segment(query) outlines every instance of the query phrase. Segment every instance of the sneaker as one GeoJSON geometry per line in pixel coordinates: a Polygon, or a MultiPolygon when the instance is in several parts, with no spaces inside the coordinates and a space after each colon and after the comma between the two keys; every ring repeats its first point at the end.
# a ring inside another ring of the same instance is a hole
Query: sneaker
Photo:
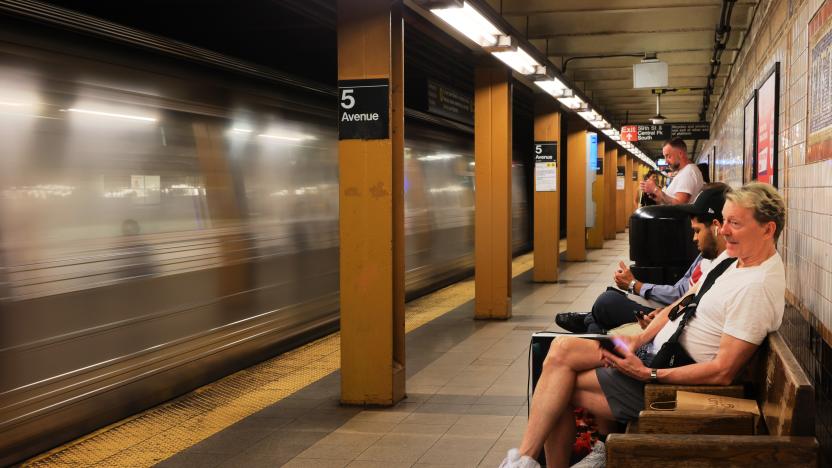
{"type": "Polygon", "coordinates": [[[499,468],[540,468],[539,463],[534,459],[532,457],[520,455],[518,449],[510,449],[508,452],[506,457],[499,466],[499,468]]]}
{"type": "Polygon", "coordinates": [[[556,315],[555,321],[558,326],[572,333],[587,333],[587,327],[585,324],[585,320],[589,313],[571,312],[564,312],[556,315]]]}
{"type": "Polygon", "coordinates": [[[602,441],[598,440],[594,445],[591,452],[580,461],[572,466],[571,468],[604,468],[606,465],[606,458],[605,445],[602,441]]]}

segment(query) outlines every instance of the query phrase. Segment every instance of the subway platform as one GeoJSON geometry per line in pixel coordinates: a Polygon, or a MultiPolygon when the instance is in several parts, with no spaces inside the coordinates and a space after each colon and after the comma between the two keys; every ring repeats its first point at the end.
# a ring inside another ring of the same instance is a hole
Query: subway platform
{"type": "Polygon", "coordinates": [[[628,259],[627,234],[618,234],[615,240],[606,241],[603,249],[589,250],[587,262],[561,262],[558,284],[532,283],[532,254],[513,259],[513,317],[507,321],[479,321],[473,319],[473,277],[406,304],[407,398],[393,407],[364,409],[339,405],[339,336],[338,332],[232,375],[27,461],[24,466],[188,467],[275,466],[322,467],[498,466],[508,449],[518,444],[527,420],[527,377],[529,336],[535,331],[557,328],[553,317],[562,311],[586,311],[609,284],[619,261],[628,259]]]}

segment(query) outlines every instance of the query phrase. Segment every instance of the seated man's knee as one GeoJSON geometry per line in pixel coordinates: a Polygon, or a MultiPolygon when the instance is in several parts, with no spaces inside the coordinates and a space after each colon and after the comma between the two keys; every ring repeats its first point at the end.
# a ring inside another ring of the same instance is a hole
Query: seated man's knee
{"type": "Polygon", "coordinates": [[[569,366],[572,361],[574,354],[580,346],[580,340],[564,337],[559,338],[554,340],[551,345],[543,364],[544,369],[545,368],[569,366]]]}
{"type": "Polygon", "coordinates": [[[616,292],[612,291],[605,291],[598,296],[593,304],[592,309],[592,313],[596,314],[596,318],[601,318],[597,315],[606,315],[608,310],[615,302],[617,298],[620,294],[616,292]]]}
{"type": "Polygon", "coordinates": [[[598,297],[593,305],[591,312],[594,320],[600,328],[608,330],[636,320],[633,314],[634,307],[639,308],[637,304],[633,303],[617,292],[613,291],[605,291],[598,297]]]}

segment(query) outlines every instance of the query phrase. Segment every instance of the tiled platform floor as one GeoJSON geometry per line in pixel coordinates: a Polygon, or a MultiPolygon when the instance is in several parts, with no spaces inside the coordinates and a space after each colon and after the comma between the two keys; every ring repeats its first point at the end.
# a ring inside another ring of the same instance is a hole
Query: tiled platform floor
{"type": "Polygon", "coordinates": [[[383,467],[475,466],[496,467],[510,448],[518,444],[526,422],[526,395],[528,344],[532,331],[555,328],[554,315],[563,311],[586,311],[610,282],[619,260],[628,259],[626,234],[619,234],[616,240],[606,242],[604,249],[589,251],[587,262],[561,263],[561,284],[536,284],[531,282],[531,270],[515,278],[513,285],[513,319],[506,321],[473,321],[472,301],[407,334],[407,399],[392,408],[363,410],[339,405],[339,373],[335,373],[166,460],[159,465],[171,467],[210,466],[383,467]]]}

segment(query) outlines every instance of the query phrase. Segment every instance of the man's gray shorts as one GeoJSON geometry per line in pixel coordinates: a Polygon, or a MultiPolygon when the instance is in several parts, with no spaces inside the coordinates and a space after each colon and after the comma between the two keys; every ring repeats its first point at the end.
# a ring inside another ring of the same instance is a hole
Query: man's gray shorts
{"type": "MultiPolygon", "coordinates": [[[[613,416],[618,422],[625,423],[638,417],[639,413],[644,407],[644,390],[645,384],[626,375],[613,368],[600,367],[596,369],[596,374],[613,416]]],[[[646,345],[636,350],[636,354],[648,367],[654,355],[646,354],[646,345]]]]}

